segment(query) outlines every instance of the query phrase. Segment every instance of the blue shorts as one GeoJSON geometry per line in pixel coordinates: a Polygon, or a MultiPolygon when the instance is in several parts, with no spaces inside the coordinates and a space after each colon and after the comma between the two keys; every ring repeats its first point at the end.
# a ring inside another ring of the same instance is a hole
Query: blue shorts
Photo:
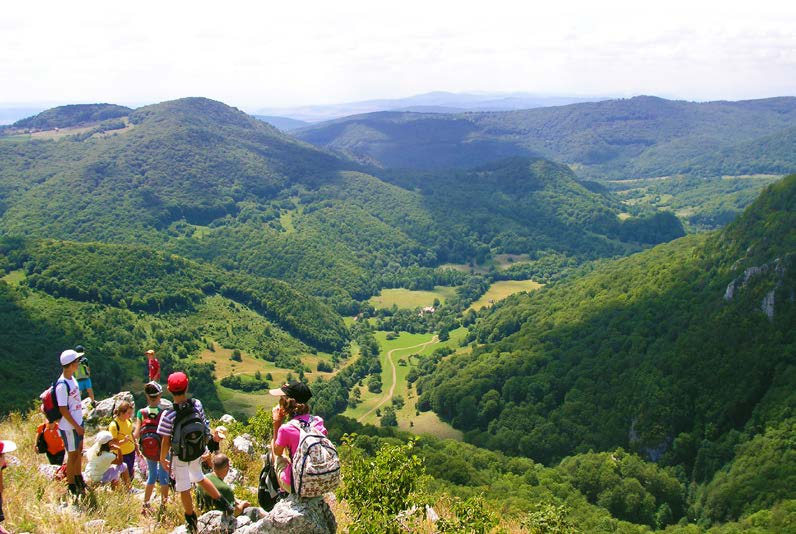
{"type": "Polygon", "coordinates": [[[148,477],[146,483],[148,485],[154,485],[157,481],[161,486],[165,486],[169,485],[169,474],[158,461],[146,459],[147,463],[148,477]]]}
{"type": "Polygon", "coordinates": [[[78,380],[79,390],[81,392],[85,391],[89,389],[93,389],[92,386],[91,378],[89,377],[90,378],[86,378],[78,380]]]}
{"type": "Polygon", "coordinates": [[[65,429],[58,429],[64,443],[65,448],[67,452],[73,452],[78,450],[79,446],[81,446],[83,441],[83,436],[79,435],[74,429],[63,430],[65,429]]]}

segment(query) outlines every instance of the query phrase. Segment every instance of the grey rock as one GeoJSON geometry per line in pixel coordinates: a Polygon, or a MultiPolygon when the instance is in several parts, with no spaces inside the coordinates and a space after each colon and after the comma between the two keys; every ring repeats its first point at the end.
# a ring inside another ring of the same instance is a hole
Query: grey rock
{"type": "Polygon", "coordinates": [[[44,464],[39,464],[38,468],[38,472],[50,480],[54,479],[56,473],[60,466],[56,465],[44,464]]]}
{"type": "Polygon", "coordinates": [[[243,527],[235,532],[242,534],[269,534],[276,533],[299,534],[328,534],[336,532],[337,525],[336,520],[328,504],[320,497],[309,499],[302,499],[290,494],[286,499],[278,502],[270,512],[266,513],[264,517],[255,523],[243,527]]]}
{"type": "Polygon", "coordinates": [[[761,310],[766,314],[769,319],[773,319],[775,314],[775,292],[776,291],[772,290],[766,294],[761,304],[761,310]]]}
{"type": "Polygon", "coordinates": [[[243,474],[238,470],[234,467],[230,466],[229,470],[224,480],[224,481],[233,486],[241,484],[243,481],[243,474]]]}
{"type": "MultiPolygon", "coordinates": [[[[198,517],[198,532],[205,534],[226,534],[236,531],[236,522],[234,518],[226,518],[223,513],[219,511],[210,511],[198,517]]],[[[171,534],[187,534],[187,530],[185,525],[181,525],[172,531],[171,534]]]]}
{"type": "Polygon", "coordinates": [[[220,421],[221,422],[225,424],[231,424],[235,422],[236,422],[236,420],[232,415],[228,414],[225,414],[221,416],[220,421]]]}
{"type": "Polygon", "coordinates": [[[253,455],[255,451],[254,449],[253,440],[252,436],[248,434],[244,434],[237,437],[233,440],[233,447],[237,450],[244,453],[249,455],[253,455]]]}
{"type": "Polygon", "coordinates": [[[134,403],[133,395],[128,390],[117,394],[112,397],[101,400],[96,405],[93,410],[86,414],[84,409],[84,420],[87,424],[94,423],[100,419],[112,417],[115,407],[123,401],[134,403]]]}

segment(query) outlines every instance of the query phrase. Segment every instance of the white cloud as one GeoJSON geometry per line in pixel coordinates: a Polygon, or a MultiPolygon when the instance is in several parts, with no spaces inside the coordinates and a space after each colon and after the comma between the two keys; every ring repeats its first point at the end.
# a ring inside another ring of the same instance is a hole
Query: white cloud
{"type": "Polygon", "coordinates": [[[190,95],[209,96],[243,108],[337,102],[371,98],[404,96],[434,90],[465,91],[519,91],[566,94],[657,94],[697,99],[754,97],[796,93],[796,8],[789,3],[764,0],[757,3],[680,0],[648,5],[635,1],[534,3],[525,1],[464,2],[411,0],[392,4],[358,1],[285,3],[267,2],[155,2],[150,0],[124,5],[93,1],[74,3],[49,1],[8,3],[0,20],[0,103],[50,101],[143,103],[190,95]]]}

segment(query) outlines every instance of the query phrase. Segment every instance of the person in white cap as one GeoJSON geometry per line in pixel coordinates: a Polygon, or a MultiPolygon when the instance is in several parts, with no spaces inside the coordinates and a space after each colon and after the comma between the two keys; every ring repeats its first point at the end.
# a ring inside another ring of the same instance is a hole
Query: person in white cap
{"type": "Polygon", "coordinates": [[[80,364],[80,356],[75,350],[69,349],[61,352],[60,359],[63,372],[56,382],[55,389],[57,403],[62,416],[59,422],[59,430],[67,452],[66,475],[69,492],[73,495],[77,496],[85,493],[85,484],[81,472],[84,429],[82,425],[82,410],[79,386],[74,374],[80,364]]]}
{"type": "Polygon", "coordinates": [[[4,454],[15,451],[17,448],[16,444],[12,441],[4,440],[0,440],[0,534],[10,534],[2,525],[2,523],[5,519],[3,511],[3,503],[2,496],[4,487],[3,476],[3,471],[7,466],[4,454]]]}
{"type": "Polygon", "coordinates": [[[89,482],[95,484],[110,483],[114,488],[118,487],[120,479],[124,480],[125,485],[129,485],[129,480],[127,472],[127,468],[123,461],[119,447],[110,443],[114,440],[112,434],[108,431],[103,430],[97,433],[94,443],[91,448],[86,451],[87,463],[85,473],[89,482]]]}

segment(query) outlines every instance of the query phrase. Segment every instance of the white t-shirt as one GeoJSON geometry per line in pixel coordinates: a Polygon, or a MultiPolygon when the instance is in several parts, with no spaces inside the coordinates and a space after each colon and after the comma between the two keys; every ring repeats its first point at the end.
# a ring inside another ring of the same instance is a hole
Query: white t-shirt
{"type": "MultiPolygon", "coordinates": [[[[66,406],[76,423],[82,426],[82,408],[78,381],[73,377],[67,380],[62,373],[55,387],[56,399],[58,406],[66,406]],[[67,394],[67,387],[64,381],[69,383],[68,397],[67,394]]],[[[74,428],[63,416],[58,423],[61,430],[70,430],[74,428]]]]}
{"type": "Polygon", "coordinates": [[[105,473],[111,466],[113,462],[117,457],[114,453],[106,451],[107,452],[102,452],[98,455],[90,455],[84,473],[89,480],[93,482],[101,482],[102,478],[105,473]]]}

